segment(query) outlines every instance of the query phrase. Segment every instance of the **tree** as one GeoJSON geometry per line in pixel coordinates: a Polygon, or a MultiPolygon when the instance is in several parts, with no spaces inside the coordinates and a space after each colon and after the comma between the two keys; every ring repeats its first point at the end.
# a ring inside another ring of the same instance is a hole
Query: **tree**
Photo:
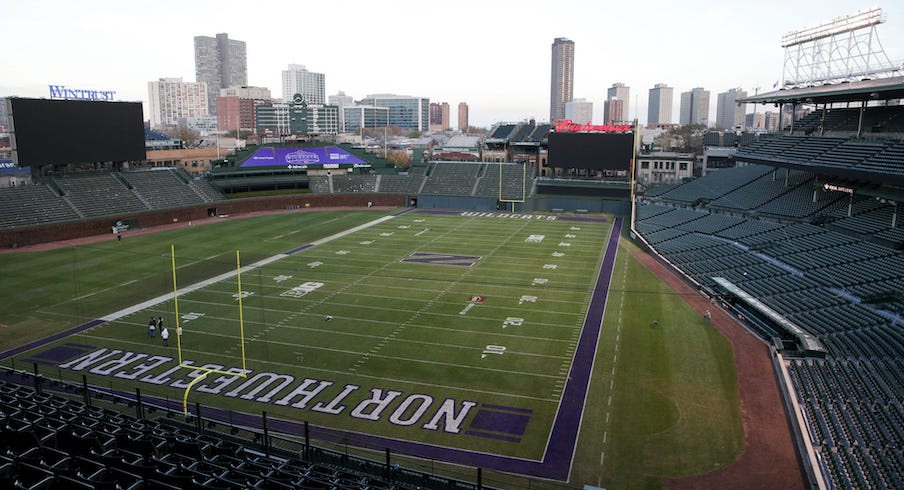
{"type": "Polygon", "coordinates": [[[410,157],[407,151],[403,150],[390,150],[387,156],[387,160],[398,167],[405,169],[410,165],[410,157]]]}
{"type": "Polygon", "coordinates": [[[406,133],[406,137],[412,139],[416,139],[420,137],[421,136],[421,132],[417,130],[411,130],[406,133]]]}
{"type": "MultiPolygon", "coordinates": [[[[238,138],[244,140],[248,138],[253,132],[249,130],[240,130],[239,133],[238,138]]],[[[236,137],[236,130],[229,130],[231,131],[227,131],[225,135],[231,137],[236,137]]]]}
{"type": "Polygon", "coordinates": [[[191,129],[186,124],[180,124],[181,125],[166,128],[163,132],[172,138],[181,140],[184,147],[190,147],[196,145],[200,139],[200,135],[198,132],[191,129]]]}
{"type": "Polygon", "coordinates": [[[657,138],[657,144],[665,150],[674,150],[687,153],[702,154],[703,150],[703,136],[707,129],[704,125],[691,124],[689,125],[683,125],[669,131],[657,138]]]}

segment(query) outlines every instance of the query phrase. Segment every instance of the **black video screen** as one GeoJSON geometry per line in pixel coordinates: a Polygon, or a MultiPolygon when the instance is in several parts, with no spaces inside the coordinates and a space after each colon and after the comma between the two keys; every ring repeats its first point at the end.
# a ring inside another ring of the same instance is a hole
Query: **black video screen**
{"type": "Polygon", "coordinates": [[[630,162],[633,157],[634,134],[630,133],[604,133],[550,132],[548,138],[548,163],[549,167],[607,170],[626,170],[630,168],[630,162]]]}
{"type": "Polygon", "coordinates": [[[12,147],[15,160],[20,166],[33,165],[133,161],[146,159],[143,111],[141,102],[113,102],[10,98],[13,134],[12,147]]]}

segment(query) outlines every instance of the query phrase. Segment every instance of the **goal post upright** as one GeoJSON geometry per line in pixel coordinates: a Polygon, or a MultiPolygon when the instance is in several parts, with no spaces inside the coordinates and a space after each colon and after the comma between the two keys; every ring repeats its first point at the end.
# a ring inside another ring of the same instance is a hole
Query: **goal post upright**
{"type": "Polygon", "coordinates": [[[182,354],[181,337],[178,333],[180,325],[180,317],[178,307],[178,293],[174,244],[171,246],[171,262],[173,282],[173,294],[178,362],[179,367],[193,370],[201,373],[186,386],[183,396],[183,413],[188,416],[188,397],[193,386],[202,381],[212,374],[244,378],[248,377],[245,347],[242,294],[241,281],[241,271],[240,252],[236,249],[236,263],[237,295],[239,306],[239,323],[241,362],[241,370],[237,373],[232,370],[226,370],[214,369],[191,365],[184,362],[182,354]]]}
{"type": "Polygon", "coordinates": [[[179,366],[183,365],[182,359],[181,338],[178,334],[180,327],[180,317],[178,305],[178,293],[176,269],[175,254],[174,244],[171,244],[171,261],[173,284],[173,296],[174,312],[175,318],[174,323],[176,327],[176,336],[178,364],[179,366]]]}
{"type": "Polygon", "coordinates": [[[526,175],[527,163],[522,163],[522,180],[521,199],[506,199],[503,194],[503,163],[497,161],[497,165],[499,169],[499,178],[498,201],[504,203],[512,203],[512,212],[515,212],[515,203],[522,203],[526,202],[526,186],[527,182],[526,175]]]}
{"type": "Polygon", "coordinates": [[[243,377],[247,375],[246,363],[244,330],[242,293],[241,280],[241,271],[240,254],[239,250],[236,250],[236,266],[237,288],[239,308],[239,325],[240,337],[241,353],[242,369],[243,377]]]}

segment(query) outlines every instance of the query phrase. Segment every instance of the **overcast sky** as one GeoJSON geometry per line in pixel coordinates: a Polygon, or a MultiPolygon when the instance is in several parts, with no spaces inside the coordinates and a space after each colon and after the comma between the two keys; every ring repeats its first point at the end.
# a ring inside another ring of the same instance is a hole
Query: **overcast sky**
{"type": "MultiPolygon", "coordinates": [[[[170,76],[195,81],[193,36],[223,33],[247,43],[249,85],[268,87],[276,98],[281,96],[281,71],[293,62],[325,75],[327,96],[341,90],[357,99],[379,92],[429,97],[432,102],[448,102],[452,107],[452,125],[456,125],[456,106],[463,101],[469,103],[471,125],[487,127],[498,121],[548,120],[552,39],[563,36],[575,42],[574,96],[594,102],[594,122],[601,122],[606,89],[618,81],[631,87],[630,116],[646,122],[648,90],[660,81],[676,89],[672,121],[677,122],[679,93],[700,85],[711,92],[711,120],[715,120],[716,94],[737,86],[748,91],[770,91],[782,73],[781,35],[877,5],[873,0],[770,0],[745,2],[700,0],[556,1],[357,1],[346,0],[281,2],[182,1],[160,0],[150,2],[112,1],[6,0],[0,30],[0,96],[49,97],[48,84],[84,89],[115,90],[120,100],[148,101],[148,81],[170,76]]],[[[904,59],[904,0],[880,3],[888,21],[877,28],[887,56],[900,65],[904,59]]]]}

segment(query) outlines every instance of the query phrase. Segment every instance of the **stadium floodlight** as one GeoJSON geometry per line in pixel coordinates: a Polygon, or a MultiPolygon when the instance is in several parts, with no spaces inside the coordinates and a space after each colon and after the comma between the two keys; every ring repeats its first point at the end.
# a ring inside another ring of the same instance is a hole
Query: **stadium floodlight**
{"type": "Polygon", "coordinates": [[[782,37],[782,48],[809,42],[839,34],[850,32],[884,23],[886,19],[880,7],[874,7],[869,9],[859,11],[855,13],[839,17],[818,26],[789,32],[782,37]]]}
{"type": "Polygon", "coordinates": [[[819,85],[829,83],[849,82],[869,78],[880,78],[899,75],[903,69],[900,63],[893,63],[885,53],[877,34],[877,26],[886,20],[881,8],[875,7],[837,18],[820,25],[787,33],[782,37],[781,44],[785,51],[782,87],[819,85]]]}

